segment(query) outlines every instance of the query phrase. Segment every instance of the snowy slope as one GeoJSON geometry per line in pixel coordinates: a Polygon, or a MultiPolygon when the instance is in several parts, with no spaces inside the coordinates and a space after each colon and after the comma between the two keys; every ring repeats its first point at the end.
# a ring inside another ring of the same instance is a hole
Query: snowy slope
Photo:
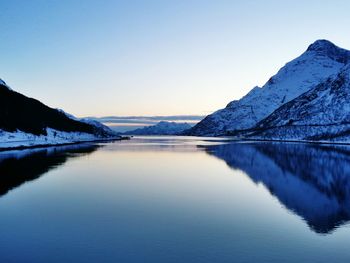
{"type": "Polygon", "coordinates": [[[279,108],[268,117],[260,122],[254,130],[252,135],[254,138],[286,140],[317,140],[343,142],[350,142],[350,63],[343,68],[339,74],[328,79],[302,95],[279,108]]]}
{"type": "Polygon", "coordinates": [[[176,135],[182,133],[183,131],[188,129],[192,127],[190,124],[186,123],[182,123],[170,122],[162,121],[154,125],[142,128],[136,129],[132,131],[125,132],[125,134],[132,135],[176,135]]]}
{"type": "MultiPolygon", "coordinates": [[[[0,129],[0,149],[14,148],[23,147],[28,147],[53,145],[68,144],[82,142],[87,142],[108,139],[108,137],[100,137],[90,133],[76,132],[65,132],[47,128],[46,131],[46,135],[37,135],[20,131],[8,132],[0,129]]],[[[109,138],[118,138],[118,136],[109,138]]]]}
{"type": "Polygon", "coordinates": [[[332,43],[326,40],[318,40],[308,47],[308,48],[302,55],[288,63],[261,88],[257,87],[253,88],[246,96],[239,100],[230,102],[225,108],[210,115],[193,127],[188,133],[190,135],[209,136],[222,135],[229,131],[251,128],[264,118],[266,117],[283,104],[295,98],[329,77],[339,72],[350,59],[350,51],[339,48],[332,43]]]}

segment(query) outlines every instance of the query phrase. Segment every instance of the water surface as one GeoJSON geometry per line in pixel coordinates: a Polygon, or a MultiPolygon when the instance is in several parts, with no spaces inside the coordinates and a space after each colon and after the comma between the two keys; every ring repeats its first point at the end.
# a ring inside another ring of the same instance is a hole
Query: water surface
{"type": "Polygon", "coordinates": [[[0,152],[0,262],[348,262],[350,258],[348,246],[350,231],[348,224],[350,217],[350,147],[342,146],[276,143],[236,143],[228,140],[190,137],[139,137],[129,141],[99,144],[86,144],[17,151],[0,152]]]}

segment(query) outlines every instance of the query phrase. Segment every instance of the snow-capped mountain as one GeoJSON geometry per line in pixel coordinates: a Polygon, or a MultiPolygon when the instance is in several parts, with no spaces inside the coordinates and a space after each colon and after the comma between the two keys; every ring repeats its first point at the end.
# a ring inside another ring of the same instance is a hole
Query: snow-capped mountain
{"type": "Polygon", "coordinates": [[[293,100],[285,104],[259,123],[251,135],[256,138],[280,140],[318,140],[342,142],[349,142],[350,136],[350,63],[336,75],[317,85],[312,89],[293,100]]]}
{"type": "Polygon", "coordinates": [[[119,138],[114,131],[99,123],[93,123],[87,120],[81,121],[62,111],[48,107],[39,101],[25,96],[10,89],[3,80],[0,83],[0,109],[2,114],[0,116],[0,148],[24,147],[40,145],[47,145],[73,143],[75,142],[99,140],[109,138],[119,138]]]}
{"type": "Polygon", "coordinates": [[[222,135],[232,131],[251,128],[279,107],[297,97],[311,88],[324,81],[331,76],[338,73],[350,60],[350,51],[338,47],[326,40],[318,40],[312,44],[308,48],[302,55],[288,63],[278,71],[276,75],[270,78],[266,84],[262,87],[255,87],[249,93],[239,100],[230,102],[226,107],[208,116],[187,132],[190,135],[209,136],[222,135]]]}
{"type": "Polygon", "coordinates": [[[150,126],[133,130],[131,131],[125,132],[125,134],[132,135],[175,135],[179,134],[188,129],[192,127],[190,124],[186,123],[169,122],[165,121],[161,121],[155,125],[150,126]]]}

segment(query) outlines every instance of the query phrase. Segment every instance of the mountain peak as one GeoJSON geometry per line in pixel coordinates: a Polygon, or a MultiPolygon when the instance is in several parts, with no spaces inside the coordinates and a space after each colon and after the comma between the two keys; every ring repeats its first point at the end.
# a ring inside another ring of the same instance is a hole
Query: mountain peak
{"type": "Polygon", "coordinates": [[[330,41],[325,39],[320,39],[318,40],[317,40],[309,46],[307,50],[310,51],[320,51],[334,48],[338,48],[337,46],[330,41]]]}
{"type": "Polygon", "coordinates": [[[348,50],[343,49],[337,46],[328,40],[324,39],[319,39],[321,40],[317,40],[308,47],[307,52],[316,52],[321,55],[327,56],[332,59],[338,62],[343,63],[348,63],[350,60],[350,51],[348,50]]]}

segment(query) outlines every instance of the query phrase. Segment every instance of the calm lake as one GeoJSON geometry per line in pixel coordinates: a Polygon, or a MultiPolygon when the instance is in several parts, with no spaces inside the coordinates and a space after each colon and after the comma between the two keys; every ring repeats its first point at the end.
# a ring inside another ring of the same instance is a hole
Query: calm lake
{"type": "Polygon", "coordinates": [[[54,147],[28,150],[0,152],[0,262],[97,262],[178,262],[325,262],[330,263],[349,262],[350,221],[350,147],[288,143],[239,143],[221,139],[187,137],[138,137],[129,141],[54,147]]]}

